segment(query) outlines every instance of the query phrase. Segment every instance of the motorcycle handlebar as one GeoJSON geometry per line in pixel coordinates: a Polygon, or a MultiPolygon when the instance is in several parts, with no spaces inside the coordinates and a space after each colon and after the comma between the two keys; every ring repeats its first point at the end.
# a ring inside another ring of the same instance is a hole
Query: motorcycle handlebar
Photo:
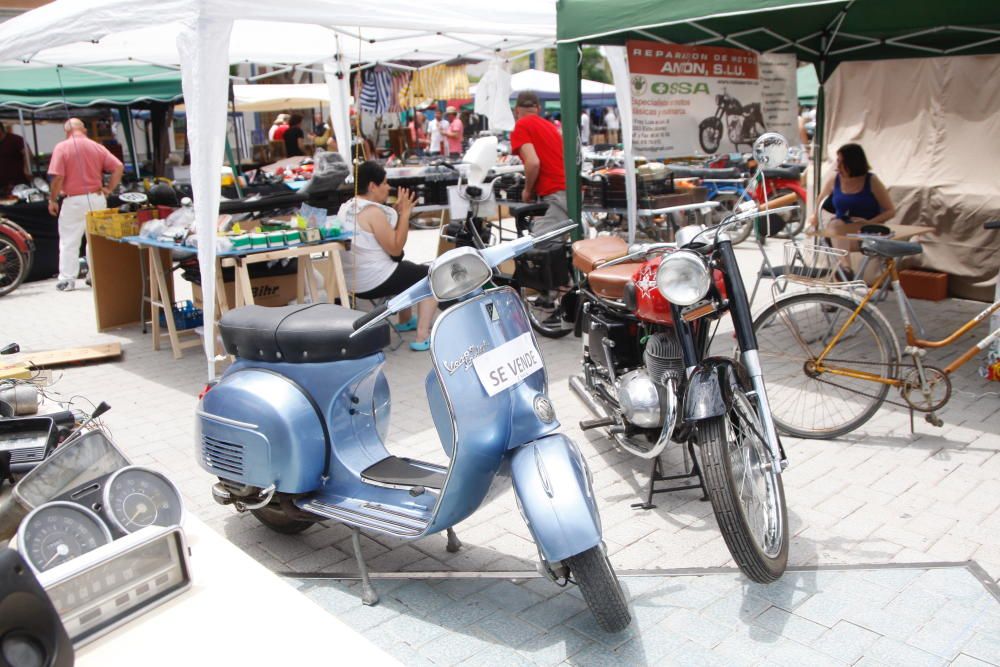
{"type": "Polygon", "coordinates": [[[383,303],[368,313],[357,319],[353,324],[353,329],[356,331],[386,312],[387,308],[387,304],[383,303]]]}

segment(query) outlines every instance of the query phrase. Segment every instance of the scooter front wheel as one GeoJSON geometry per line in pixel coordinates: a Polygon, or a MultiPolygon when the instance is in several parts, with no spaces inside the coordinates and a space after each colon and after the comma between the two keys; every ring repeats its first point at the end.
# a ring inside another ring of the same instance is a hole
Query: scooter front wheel
{"type": "Polygon", "coordinates": [[[616,633],[625,629],[632,622],[627,603],[627,599],[619,581],[601,547],[595,546],[566,560],[571,575],[579,587],[584,599],[600,627],[609,633],[616,633]]]}

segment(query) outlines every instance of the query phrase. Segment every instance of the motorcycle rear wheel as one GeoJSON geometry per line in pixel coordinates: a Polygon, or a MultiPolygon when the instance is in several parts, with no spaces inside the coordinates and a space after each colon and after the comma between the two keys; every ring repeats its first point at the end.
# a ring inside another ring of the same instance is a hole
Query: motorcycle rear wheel
{"type": "MultiPolygon", "coordinates": [[[[780,214],[785,220],[785,225],[781,232],[776,235],[781,238],[794,238],[801,233],[804,227],[806,219],[806,204],[800,197],[796,196],[797,201],[798,211],[793,211],[786,214],[780,214]]],[[[776,192],[771,198],[776,198],[793,193],[793,191],[783,189],[776,192]]]]}
{"type": "Polygon", "coordinates": [[[748,578],[757,583],[771,583],[781,577],[787,565],[789,543],[787,511],[781,478],[774,468],[780,464],[772,461],[762,435],[763,431],[753,406],[741,390],[737,389],[729,414],[707,420],[699,425],[705,488],[710,499],[716,519],[727,546],[739,568],[748,578]]]}
{"type": "Polygon", "coordinates": [[[631,617],[626,596],[617,577],[601,547],[596,546],[566,559],[571,575],[579,587],[585,601],[599,626],[609,633],[616,633],[625,629],[631,623],[631,617]]]}
{"type": "Polygon", "coordinates": [[[25,280],[29,269],[28,262],[25,256],[9,238],[0,236],[0,297],[4,296],[15,290],[25,280]]]}
{"type": "Polygon", "coordinates": [[[721,141],[723,129],[721,120],[714,118],[715,122],[707,123],[699,128],[699,142],[705,153],[711,155],[717,152],[721,141]]]}

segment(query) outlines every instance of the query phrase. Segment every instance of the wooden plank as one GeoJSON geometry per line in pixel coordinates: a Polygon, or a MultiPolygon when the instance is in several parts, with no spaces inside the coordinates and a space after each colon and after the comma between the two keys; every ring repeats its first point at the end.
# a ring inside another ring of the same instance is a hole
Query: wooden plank
{"type": "Polygon", "coordinates": [[[0,370],[14,367],[43,368],[81,362],[88,362],[120,357],[122,353],[120,342],[110,343],[90,346],[57,350],[33,352],[22,352],[8,365],[0,366],[0,370]]]}

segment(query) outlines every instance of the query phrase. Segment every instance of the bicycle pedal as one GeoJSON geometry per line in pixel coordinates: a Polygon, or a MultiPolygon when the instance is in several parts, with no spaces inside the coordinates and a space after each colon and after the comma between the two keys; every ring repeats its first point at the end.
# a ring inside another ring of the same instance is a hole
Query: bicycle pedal
{"type": "Polygon", "coordinates": [[[943,420],[934,413],[929,413],[925,415],[925,421],[930,424],[936,427],[942,427],[944,423],[943,420]]]}

